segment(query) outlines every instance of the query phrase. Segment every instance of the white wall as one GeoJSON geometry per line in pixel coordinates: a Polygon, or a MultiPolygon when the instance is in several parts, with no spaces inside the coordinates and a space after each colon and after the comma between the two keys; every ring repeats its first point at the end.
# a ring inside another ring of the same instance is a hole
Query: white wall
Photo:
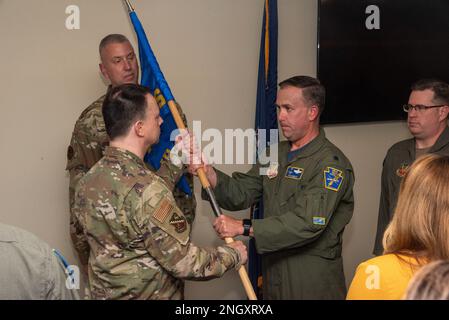
{"type": "MultiPolygon", "coordinates": [[[[0,146],[2,150],[0,188],[1,202],[0,221],[28,229],[61,250],[72,263],[76,262],[68,231],[68,177],[64,170],[67,147],[75,121],[83,109],[105,91],[105,86],[99,75],[97,47],[103,36],[109,33],[122,33],[134,40],[134,35],[121,0],[0,0],[0,35],[3,43],[0,52],[0,146]],[[81,9],[81,30],[68,31],[65,27],[65,8],[73,3],[81,9]]],[[[203,128],[252,128],[254,123],[256,85],[263,0],[150,0],[133,2],[147,32],[164,73],[177,99],[182,105],[190,121],[201,120],[203,128]]],[[[403,123],[393,122],[372,124],[332,126],[326,129],[328,138],[341,148],[352,161],[356,174],[356,207],[353,219],[345,234],[344,254],[347,278],[351,278],[355,267],[361,260],[370,257],[377,219],[381,164],[386,151],[391,144],[409,135],[403,123]]],[[[315,0],[279,0],[279,80],[298,74],[316,75],[316,51],[317,5],[315,0]]],[[[187,282],[186,297],[190,299],[236,299],[245,297],[236,272],[230,272],[222,279],[200,283],[187,282]]],[[[192,238],[196,243],[208,246],[220,244],[211,227],[212,213],[208,203],[200,201],[192,238]]],[[[248,166],[219,166],[229,173],[235,170],[246,170],[248,166]]],[[[199,182],[196,192],[199,199],[199,182]]]]}

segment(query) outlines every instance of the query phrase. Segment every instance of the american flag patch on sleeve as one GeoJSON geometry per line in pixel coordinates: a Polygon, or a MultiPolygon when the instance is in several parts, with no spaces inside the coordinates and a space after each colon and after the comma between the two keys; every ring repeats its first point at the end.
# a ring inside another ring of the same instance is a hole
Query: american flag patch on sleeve
{"type": "Polygon", "coordinates": [[[168,215],[173,211],[174,207],[167,199],[163,199],[159,207],[154,211],[153,216],[156,220],[162,223],[164,223],[168,215]]]}

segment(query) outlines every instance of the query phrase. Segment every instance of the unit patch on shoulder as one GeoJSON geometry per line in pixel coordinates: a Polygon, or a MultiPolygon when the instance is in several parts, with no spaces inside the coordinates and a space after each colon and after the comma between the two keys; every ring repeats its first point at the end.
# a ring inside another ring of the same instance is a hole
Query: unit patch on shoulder
{"type": "Polygon", "coordinates": [[[180,216],[175,212],[172,216],[169,223],[174,226],[177,233],[181,233],[185,231],[187,227],[187,222],[185,218],[180,216]]]}
{"type": "Polygon", "coordinates": [[[304,169],[296,167],[289,166],[287,169],[285,176],[287,178],[299,180],[301,179],[304,171],[304,169]]]}
{"type": "Polygon", "coordinates": [[[407,163],[403,163],[402,165],[401,163],[400,169],[399,167],[396,171],[397,176],[401,178],[405,177],[406,174],[408,170],[409,166],[407,163]]]}
{"type": "Polygon", "coordinates": [[[313,224],[315,225],[319,225],[323,226],[326,225],[326,218],[324,217],[313,217],[313,224]]]}
{"type": "Polygon", "coordinates": [[[153,214],[153,217],[158,221],[161,223],[164,223],[168,215],[169,214],[173,211],[174,207],[167,199],[164,199],[159,207],[160,208],[157,208],[153,214]]]}
{"type": "Polygon", "coordinates": [[[343,179],[344,179],[342,171],[332,167],[327,167],[327,168],[324,172],[324,176],[325,188],[337,192],[341,186],[343,179]]]}

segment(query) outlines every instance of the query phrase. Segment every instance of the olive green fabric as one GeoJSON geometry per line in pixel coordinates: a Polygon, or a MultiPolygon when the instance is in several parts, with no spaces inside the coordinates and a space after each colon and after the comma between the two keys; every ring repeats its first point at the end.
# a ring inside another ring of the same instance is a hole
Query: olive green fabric
{"type": "Polygon", "coordinates": [[[214,191],[220,206],[228,210],[240,210],[248,208],[262,198],[264,202],[264,219],[253,220],[253,226],[255,242],[258,253],[262,254],[264,299],[344,299],[346,294],[342,257],[342,237],[344,229],[352,217],[354,205],[353,195],[354,175],[351,164],[344,154],[325,137],[324,130],[320,130],[320,134],[293,157],[291,161],[287,161],[290,148],[290,142],[281,142],[278,146],[278,162],[277,175],[260,175],[261,167],[273,167],[273,164],[264,166],[257,164],[247,173],[233,173],[232,178],[217,170],[218,182],[214,191]]]}
{"type": "MultiPolygon", "coordinates": [[[[416,158],[415,139],[413,138],[396,143],[389,149],[384,160],[381,181],[381,192],[378,219],[378,223],[374,248],[373,253],[376,255],[383,255],[383,244],[382,246],[383,235],[392,218],[397,201],[401,182],[403,177],[416,158]]],[[[434,145],[429,149],[428,153],[435,153],[445,155],[449,155],[449,128],[447,127],[440,136],[434,145]]]]}

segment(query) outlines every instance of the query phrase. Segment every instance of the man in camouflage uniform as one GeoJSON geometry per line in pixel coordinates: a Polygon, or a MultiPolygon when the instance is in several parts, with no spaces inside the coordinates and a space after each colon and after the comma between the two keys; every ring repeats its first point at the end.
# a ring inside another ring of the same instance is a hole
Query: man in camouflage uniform
{"type": "MultiPolygon", "coordinates": [[[[66,169],[70,174],[69,195],[70,209],[72,213],[75,188],[78,182],[103,155],[105,148],[109,143],[109,139],[106,133],[105,126],[101,109],[105,97],[104,95],[83,111],[75,125],[67,155],[67,164],[66,169]]],[[[101,42],[99,48],[101,61],[100,70],[105,78],[112,83],[108,89],[127,83],[137,84],[139,76],[139,70],[136,56],[132,46],[124,35],[112,34],[105,37],[101,42]]],[[[181,177],[173,172],[173,166],[164,158],[157,173],[169,186],[173,193],[178,206],[186,216],[189,223],[192,224],[195,216],[196,202],[193,192],[193,177],[190,173],[185,175],[192,191],[191,197],[175,187],[176,183],[175,177],[181,177]]],[[[88,246],[81,229],[71,213],[70,218],[70,232],[74,246],[78,253],[82,265],[86,267],[88,256],[88,246]]],[[[186,125],[187,121],[179,106],[177,107],[186,125]]]]}
{"type": "Polygon", "coordinates": [[[245,247],[240,241],[208,250],[195,246],[190,240],[190,226],[184,213],[177,207],[171,191],[163,180],[147,169],[143,161],[144,156],[149,147],[159,140],[161,119],[156,101],[145,88],[131,83],[110,89],[103,105],[103,112],[106,130],[110,139],[110,146],[106,147],[105,154],[79,182],[75,192],[74,214],[88,241],[90,252],[88,264],[89,288],[93,299],[183,299],[184,279],[205,280],[222,276],[228,269],[240,267],[246,260],[247,255],[245,247]]]}
{"type": "MultiPolygon", "coordinates": [[[[207,176],[214,190],[219,205],[228,210],[243,210],[263,199],[264,211],[264,219],[240,220],[224,215],[215,220],[214,228],[221,237],[250,236],[254,238],[257,252],[262,255],[263,299],[345,299],[346,291],[342,254],[342,240],[344,229],[352,217],[354,206],[353,190],[354,176],[352,165],[345,155],[326,138],[324,130],[319,127],[319,117],[324,108],[325,90],[318,80],[307,76],[297,76],[281,82],[276,102],[279,110],[278,119],[284,135],[288,140],[278,143],[278,157],[276,163],[254,165],[248,173],[235,172],[231,177],[211,167],[205,166],[207,176]]],[[[196,166],[192,165],[190,169],[195,172],[196,166]]]]}

